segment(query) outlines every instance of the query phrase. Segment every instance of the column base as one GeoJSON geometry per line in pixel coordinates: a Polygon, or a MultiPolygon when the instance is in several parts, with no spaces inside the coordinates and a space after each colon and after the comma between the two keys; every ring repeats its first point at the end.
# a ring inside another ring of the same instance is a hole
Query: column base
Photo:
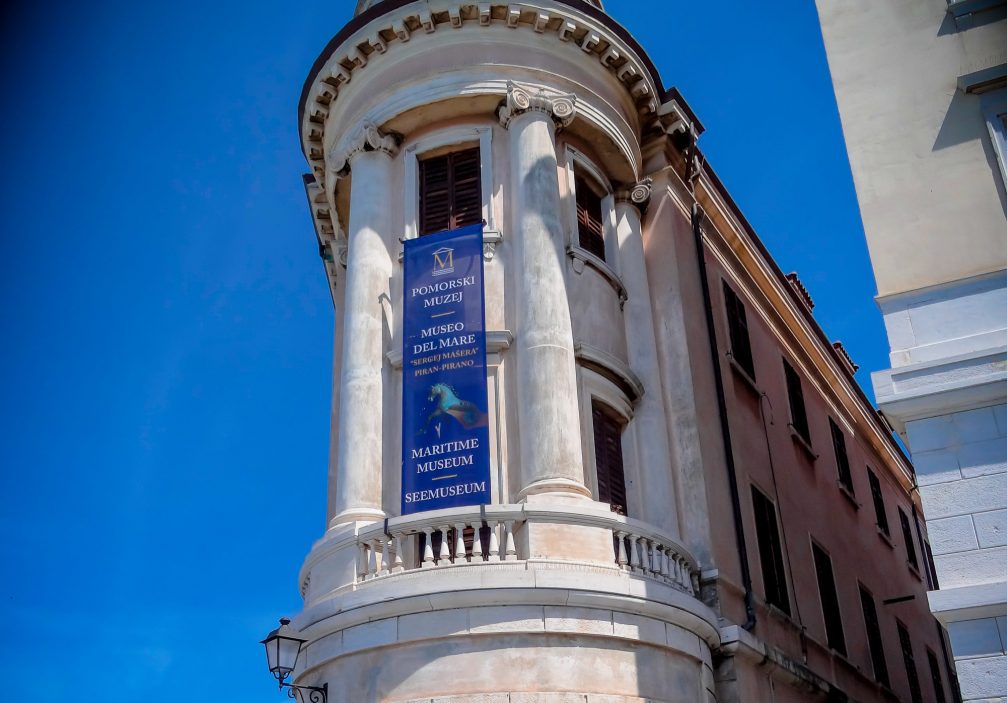
{"type": "Polygon", "coordinates": [[[546,478],[535,481],[523,488],[518,495],[518,500],[529,503],[540,502],[542,497],[548,497],[549,501],[566,502],[580,502],[593,499],[591,491],[583,484],[571,479],[557,477],[555,478],[546,478]]]}
{"type": "Polygon", "coordinates": [[[387,516],[384,511],[378,509],[368,508],[353,508],[341,512],[336,515],[330,520],[328,525],[329,529],[339,525],[356,522],[372,523],[384,520],[387,516]]]}

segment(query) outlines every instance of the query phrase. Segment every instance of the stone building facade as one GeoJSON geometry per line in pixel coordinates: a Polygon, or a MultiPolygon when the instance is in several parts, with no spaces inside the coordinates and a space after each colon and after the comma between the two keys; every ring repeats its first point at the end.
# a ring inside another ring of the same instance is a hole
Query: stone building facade
{"type": "Polygon", "coordinates": [[[928,596],[934,613],[948,627],[966,701],[1007,699],[1007,302],[1007,3],[1002,0],[818,0],[819,14],[878,290],[891,350],[891,368],[872,375],[880,408],[911,449],[931,535],[939,587],[928,596]]]}
{"type": "Polygon", "coordinates": [[[631,703],[951,700],[951,676],[941,631],[926,607],[927,549],[911,467],[854,381],[852,361],[816,325],[808,292],[778,269],[697,147],[703,126],[677,91],[666,89],[644,50],[595,1],[545,0],[529,4],[387,1],[358,4],[356,15],[324,49],[306,81],[299,112],[303,150],[311,169],[304,182],[336,313],[328,524],[299,575],[304,607],[292,623],[307,642],[294,678],[301,685],[328,684],[331,703],[378,701],[401,703],[631,703]],[[483,220],[492,504],[401,516],[401,470],[403,239],[483,220]],[[433,208],[433,171],[449,196],[433,208]]]}

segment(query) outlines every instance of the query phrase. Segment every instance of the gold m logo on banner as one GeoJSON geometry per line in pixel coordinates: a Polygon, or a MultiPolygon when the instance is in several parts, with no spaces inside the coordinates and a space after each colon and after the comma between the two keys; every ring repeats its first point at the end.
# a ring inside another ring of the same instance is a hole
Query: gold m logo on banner
{"type": "Polygon", "coordinates": [[[434,263],[432,273],[433,276],[437,276],[454,273],[453,258],[453,249],[447,247],[443,247],[433,252],[434,263]]]}

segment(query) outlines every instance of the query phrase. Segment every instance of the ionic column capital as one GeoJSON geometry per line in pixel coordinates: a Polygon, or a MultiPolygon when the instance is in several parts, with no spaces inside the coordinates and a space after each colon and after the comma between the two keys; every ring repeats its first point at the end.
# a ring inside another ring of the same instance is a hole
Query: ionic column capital
{"type": "Polygon", "coordinates": [[[530,112],[541,112],[547,114],[559,127],[566,127],[573,119],[576,112],[576,96],[571,93],[563,93],[545,88],[530,86],[508,81],[507,88],[507,96],[504,103],[498,110],[498,116],[503,127],[507,128],[512,120],[518,116],[530,112]]]}
{"type": "Polygon", "coordinates": [[[638,183],[626,186],[615,191],[614,196],[616,204],[623,203],[631,204],[640,207],[644,207],[651,197],[653,186],[652,178],[648,177],[638,183]]]}
{"type": "Polygon", "coordinates": [[[327,170],[339,177],[346,175],[350,169],[354,158],[360,154],[368,152],[381,152],[392,158],[397,154],[400,140],[396,134],[386,134],[371,122],[365,122],[355,131],[337,148],[330,151],[326,154],[326,162],[327,170]]]}

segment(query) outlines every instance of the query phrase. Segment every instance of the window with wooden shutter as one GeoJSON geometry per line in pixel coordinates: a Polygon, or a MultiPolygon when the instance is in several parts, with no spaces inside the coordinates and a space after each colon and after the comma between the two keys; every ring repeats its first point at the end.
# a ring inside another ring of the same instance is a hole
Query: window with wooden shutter
{"type": "Polygon", "coordinates": [[[830,425],[837,465],[838,477],[840,484],[847,489],[850,493],[854,493],[852,478],[846,446],[844,434],[835,421],[829,418],[830,425]]]}
{"type": "Polygon", "coordinates": [[[784,359],[784,366],[791,416],[792,427],[798,435],[810,444],[810,435],[801,380],[795,369],[784,359]]]}
{"type": "Polygon", "coordinates": [[[908,563],[918,571],[919,565],[913,534],[909,519],[901,507],[898,510],[907,556],[908,563]]]}
{"type": "Polygon", "coordinates": [[[756,378],[750,340],[745,307],[735,292],[724,282],[723,287],[731,347],[730,352],[733,359],[748,375],[752,380],[756,378]]]}
{"type": "Polygon", "coordinates": [[[605,252],[604,231],[602,211],[602,198],[582,175],[575,175],[575,190],[577,214],[579,246],[605,261],[605,252]]]}
{"type": "Polygon", "coordinates": [[[946,703],[946,698],[943,686],[941,671],[936,654],[931,650],[927,648],[927,654],[933,686],[937,703],[946,703]]]}
{"type": "Polygon", "coordinates": [[[475,147],[419,160],[419,170],[420,212],[419,235],[425,235],[482,222],[482,198],[479,148],[475,147]]]}
{"type": "Polygon", "coordinates": [[[902,622],[897,621],[898,632],[903,659],[909,685],[912,703],[922,703],[922,695],[909,632],[902,622]]]}
{"type": "Polygon", "coordinates": [[[887,536],[890,536],[890,529],[887,517],[886,510],[879,480],[875,473],[869,467],[867,471],[876,517],[876,524],[879,530],[887,536]]]}
{"type": "Polygon", "coordinates": [[[772,501],[753,485],[752,494],[761,567],[763,578],[766,602],[775,606],[789,615],[790,608],[785,571],[783,553],[775,506],[772,501]]]}
{"type": "Polygon", "coordinates": [[[924,539],[923,543],[928,573],[928,584],[930,590],[939,590],[940,587],[937,575],[932,549],[930,543],[924,539]]]}
{"type": "Polygon", "coordinates": [[[601,403],[593,402],[592,413],[598,498],[599,501],[610,505],[613,511],[627,516],[628,511],[621,439],[622,425],[614,413],[601,403]]]}
{"type": "Polygon", "coordinates": [[[844,655],[846,654],[846,645],[838,596],[835,584],[833,568],[829,555],[816,544],[812,544],[813,555],[819,591],[820,599],[829,647],[844,655]]]}
{"type": "Polygon", "coordinates": [[[884,645],[875,603],[872,595],[861,584],[860,589],[860,597],[872,664],[876,681],[890,687],[890,682],[884,650],[884,645]]]}

